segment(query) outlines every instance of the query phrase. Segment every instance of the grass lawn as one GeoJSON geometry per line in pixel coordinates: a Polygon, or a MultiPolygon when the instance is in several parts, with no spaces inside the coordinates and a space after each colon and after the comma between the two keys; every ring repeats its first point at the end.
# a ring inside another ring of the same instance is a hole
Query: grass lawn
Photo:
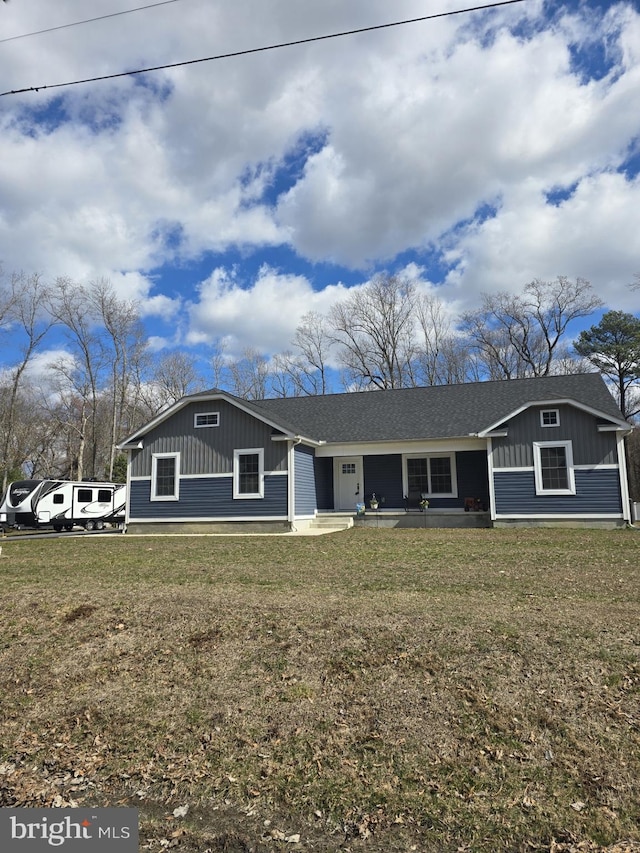
{"type": "Polygon", "coordinates": [[[2,543],[0,562],[0,806],[69,805],[134,806],[140,809],[140,849],[240,853],[275,851],[555,851],[640,850],[640,535],[634,531],[546,530],[353,530],[319,537],[90,537],[2,543]]]}

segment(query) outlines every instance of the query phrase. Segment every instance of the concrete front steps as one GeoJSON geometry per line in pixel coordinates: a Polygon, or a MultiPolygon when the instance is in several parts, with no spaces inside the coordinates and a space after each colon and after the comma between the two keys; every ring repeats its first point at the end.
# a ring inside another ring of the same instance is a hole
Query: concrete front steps
{"type": "Polygon", "coordinates": [[[345,530],[354,526],[354,521],[353,514],[349,513],[332,513],[330,514],[317,516],[309,522],[308,529],[326,532],[335,532],[345,530]]]}

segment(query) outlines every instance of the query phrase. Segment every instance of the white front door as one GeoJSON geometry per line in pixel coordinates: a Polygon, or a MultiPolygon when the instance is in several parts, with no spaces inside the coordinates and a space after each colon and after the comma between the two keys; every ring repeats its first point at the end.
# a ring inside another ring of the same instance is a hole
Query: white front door
{"type": "Polygon", "coordinates": [[[356,504],[364,501],[364,492],[362,476],[362,457],[340,457],[335,459],[334,478],[335,508],[339,510],[349,510],[355,513],[356,504]]]}

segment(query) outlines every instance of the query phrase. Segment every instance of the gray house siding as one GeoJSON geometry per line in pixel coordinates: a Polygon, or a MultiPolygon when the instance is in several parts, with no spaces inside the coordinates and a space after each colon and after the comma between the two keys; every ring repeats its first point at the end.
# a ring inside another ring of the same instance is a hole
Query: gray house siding
{"type": "Polygon", "coordinates": [[[209,520],[235,518],[287,517],[288,479],[286,475],[264,475],[264,499],[253,499],[233,500],[232,477],[214,477],[180,478],[179,501],[150,501],[150,480],[136,480],[131,483],[129,513],[131,521],[157,519],[205,519],[209,520]]]}
{"type": "Polygon", "coordinates": [[[525,515],[581,515],[618,514],[622,512],[622,505],[618,469],[575,470],[576,495],[536,495],[533,471],[511,472],[494,471],[495,505],[496,514],[502,516],[525,515]]]}
{"type": "Polygon", "coordinates": [[[593,415],[569,405],[554,406],[552,404],[542,407],[534,407],[513,418],[507,425],[508,437],[493,439],[493,468],[533,467],[533,443],[538,442],[571,440],[575,465],[617,464],[618,460],[615,434],[608,432],[600,433],[597,429],[597,421],[593,415]],[[558,427],[542,427],[540,423],[540,410],[558,408],[560,422],[558,427]]]}
{"type": "Polygon", "coordinates": [[[294,464],[295,478],[295,516],[302,516],[314,515],[316,510],[316,490],[314,460],[314,454],[312,449],[304,446],[298,446],[294,448],[295,458],[294,464]]]}
{"type": "Polygon", "coordinates": [[[191,403],[144,435],[144,446],[142,450],[133,451],[131,455],[131,476],[151,476],[152,458],[153,453],[180,453],[180,475],[217,474],[232,473],[234,450],[263,447],[265,452],[264,463],[266,472],[287,470],[287,442],[272,442],[273,428],[223,400],[209,402],[191,403]],[[195,413],[219,412],[221,424],[216,427],[194,428],[195,413]]]}

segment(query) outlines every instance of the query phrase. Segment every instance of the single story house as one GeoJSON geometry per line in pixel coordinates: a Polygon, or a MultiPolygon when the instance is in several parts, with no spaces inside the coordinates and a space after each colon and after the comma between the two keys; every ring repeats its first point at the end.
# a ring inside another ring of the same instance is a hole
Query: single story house
{"type": "Polygon", "coordinates": [[[119,447],[128,453],[127,529],[139,531],[259,529],[292,529],[313,523],[319,515],[341,512],[355,515],[358,504],[368,507],[375,493],[382,515],[418,508],[420,497],[429,501],[429,511],[485,510],[488,525],[559,523],[620,526],[631,521],[623,439],[630,429],[599,373],[428,387],[248,401],[216,389],[183,397],[125,440],[119,447]]]}

